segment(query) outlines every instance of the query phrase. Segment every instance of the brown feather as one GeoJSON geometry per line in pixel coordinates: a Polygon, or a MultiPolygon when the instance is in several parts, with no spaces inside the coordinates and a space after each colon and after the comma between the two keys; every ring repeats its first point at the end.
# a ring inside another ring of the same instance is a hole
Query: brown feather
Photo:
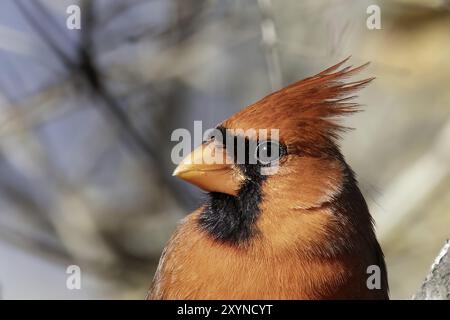
{"type": "Polygon", "coordinates": [[[347,67],[341,70],[337,70],[347,59],[334,66],[314,76],[299,81],[271,94],[233,115],[221,124],[228,129],[238,128],[246,130],[251,128],[266,129],[279,129],[282,142],[286,143],[292,150],[300,150],[304,152],[320,153],[325,152],[334,145],[341,132],[347,129],[337,122],[337,118],[352,113],[359,111],[359,105],[349,101],[357,96],[350,96],[351,93],[367,85],[373,78],[346,83],[344,80],[365,68],[368,63],[355,68],[347,67]]]}
{"type": "Polygon", "coordinates": [[[202,212],[202,207],[189,215],[180,225],[168,244],[162,257],[149,294],[151,299],[388,299],[387,275],[382,252],[375,236],[371,217],[364,199],[359,190],[352,171],[343,158],[335,142],[343,128],[335,118],[357,111],[358,105],[348,101],[355,97],[348,95],[369,83],[373,78],[345,83],[344,79],[355,74],[368,64],[356,68],[346,67],[339,70],[346,60],[316,75],[300,81],[269,95],[258,102],[233,115],[222,124],[225,128],[260,129],[280,129],[280,141],[287,145],[289,153],[282,161],[278,172],[264,181],[261,188],[263,200],[259,207],[260,213],[256,223],[257,234],[246,243],[239,245],[218,241],[199,226],[198,220],[202,212]],[[366,285],[367,275],[366,270],[369,265],[377,265],[381,268],[382,290],[369,290],[366,285]]]}

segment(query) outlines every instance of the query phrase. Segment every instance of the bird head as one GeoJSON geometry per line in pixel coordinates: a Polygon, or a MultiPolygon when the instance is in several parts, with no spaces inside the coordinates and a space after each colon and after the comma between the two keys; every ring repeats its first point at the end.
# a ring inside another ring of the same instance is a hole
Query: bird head
{"type": "MultiPolygon", "coordinates": [[[[350,219],[351,213],[342,213],[343,218],[338,219],[336,213],[323,213],[331,207],[345,207],[346,193],[366,206],[354,181],[353,174],[341,154],[337,143],[340,134],[345,128],[338,123],[338,117],[358,111],[358,105],[350,101],[353,97],[351,93],[367,84],[371,79],[348,82],[343,81],[361,70],[365,65],[355,68],[341,66],[348,60],[344,61],[313,76],[297,82],[271,94],[236,113],[219,125],[205,142],[181,162],[175,171],[175,175],[208,191],[210,196],[200,218],[200,224],[218,240],[242,243],[255,236],[270,238],[272,242],[284,243],[300,237],[306,247],[312,240],[328,237],[327,231],[331,225],[337,230],[350,219]],[[290,239],[279,234],[291,235],[290,239]]],[[[371,224],[368,216],[367,224],[371,224]]]]}

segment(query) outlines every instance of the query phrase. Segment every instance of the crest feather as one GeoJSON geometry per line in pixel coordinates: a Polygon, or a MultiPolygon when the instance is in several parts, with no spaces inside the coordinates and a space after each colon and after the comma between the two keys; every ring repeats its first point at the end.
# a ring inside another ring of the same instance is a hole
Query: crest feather
{"type": "Polygon", "coordinates": [[[351,101],[357,97],[351,93],[364,87],[375,78],[370,78],[348,82],[344,81],[367,67],[369,63],[356,67],[348,66],[341,68],[350,58],[346,59],[327,69],[315,75],[296,82],[267,96],[232,116],[222,124],[225,128],[258,129],[280,129],[280,137],[287,145],[302,148],[316,146],[323,148],[329,148],[335,146],[335,142],[339,137],[339,133],[347,129],[336,121],[339,117],[359,111],[359,104],[351,101]]]}

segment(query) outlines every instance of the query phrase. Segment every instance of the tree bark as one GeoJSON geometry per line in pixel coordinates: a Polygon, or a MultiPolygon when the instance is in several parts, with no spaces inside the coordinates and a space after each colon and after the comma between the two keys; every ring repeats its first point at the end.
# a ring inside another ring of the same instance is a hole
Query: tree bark
{"type": "Polygon", "coordinates": [[[431,268],[430,272],[427,276],[424,282],[419,290],[412,298],[414,300],[450,300],[450,237],[441,250],[439,254],[436,258],[431,268]]]}

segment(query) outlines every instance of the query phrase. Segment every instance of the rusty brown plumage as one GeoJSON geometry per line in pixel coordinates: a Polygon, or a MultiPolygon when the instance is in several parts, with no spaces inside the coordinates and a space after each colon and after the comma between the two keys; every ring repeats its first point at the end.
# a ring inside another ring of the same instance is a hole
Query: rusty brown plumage
{"type": "Polygon", "coordinates": [[[265,97],[259,101],[233,115],[223,123],[226,128],[264,128],[269,129],[274,126],[281,130],[281,137],[290,147],[305,150],[318,148],[323,149],[333,147],[341,132],[348,129],[338,123],[337,118],[359,111],[359,104],[351,101],[357,97],[349,95],[369,83],[375,78],[371,78],[350,82],[343,81],[365,68],[368,63],[355,68],[348,67],[338,70],[347,60],[347,59],[334,66],[325,70],[314,76],[301,80],[290,85],[265,97]]]}
{"type": "MultiPolygon", "coordinates": [[[[280,141],[288,151],[280,160],[279,170],[273,176],[263,177],[247,174],[252,171],[233,164],[227,170],[238,172],[244,177],[240,182],[241,191],[237,194],[224,195],[212,193],[212,200],[186,217],[181,223],[165,249],[149,293],[151,299],[388,299],[387,275],[382,251],[376,239],[370,214],[352,171],[342,156],[336,143],[340,132],[345,129],[337,121],[338,117],[357,111],[359,106],[351,101],[351,93],[369,83],[373,78],[348,83],[344,80],[360,71],[365,65],[355,68],[343,67],[344,61],[313,76],[290,85],[269,95],[225,120],[220,126],[229,129],[280,129],[280,141]],[[252,223],[247,239],[236,241],[225,241],[213,232],[222,230],[204,222],[225,223],[229,216],[236,216],[231,223],[238,233],[245,223],[252,223]],[[369,289],[367,268],[373,264],[380,268],[381,289],[369,289]],[[251,213],[255,215],[248,219],[241,217],[251,213]],[[214,220],[214,214],[222,218],[214,220]]],[[[196,169],[190,164],[191,173],[196,169]]]]}

